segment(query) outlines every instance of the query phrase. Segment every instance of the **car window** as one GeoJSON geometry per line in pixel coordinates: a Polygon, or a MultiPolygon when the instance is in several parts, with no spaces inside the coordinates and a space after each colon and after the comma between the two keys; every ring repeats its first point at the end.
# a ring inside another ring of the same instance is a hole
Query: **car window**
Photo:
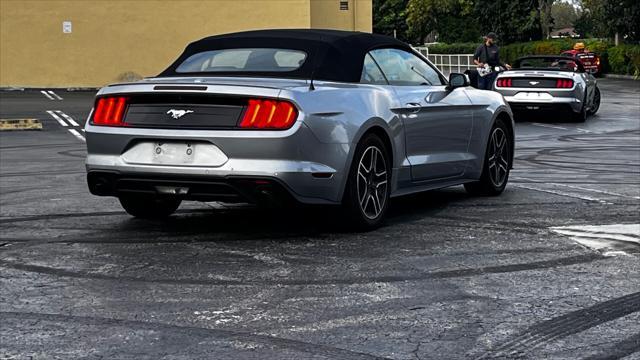
{"type": "Polygon", "coordinates": [[[267,48],[238,48],[236,49],[226,49],[205,51],[191,55],[178,66],[176,70],[177,73],[218,72],[283,72],[297,70],[305,61],[307,56],[305,52],[296,50],[267,48]]]}
{"type": "Polygon", "coordinates": [[[365,56],[361,78],[360,83],[371,84],[388,84],[383,74],[380,69],[371,56],[369,54],[365,55],[365,56]]]}
{"type": "Polygon", "coordinates": [[[427,85],[444,85],[437,71],[420,58],[415,55],[405,51],[397,49],[378,49],[370,52],[370,53],[382,70],[388,81],[392,85],[408,86],[427,85]]]}

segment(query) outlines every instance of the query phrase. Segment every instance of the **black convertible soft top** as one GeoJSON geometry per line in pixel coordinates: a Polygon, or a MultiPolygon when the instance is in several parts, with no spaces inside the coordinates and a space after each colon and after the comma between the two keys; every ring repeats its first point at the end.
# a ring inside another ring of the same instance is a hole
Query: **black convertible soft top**
{"type": "Polygon", "coordinates": [[[303,51],[307,54],[307,60],[296,70],[285,72],[221,72],[189,73],[189,76],[257,76],[308,79],[314,79],[347,82],[356,82],[360,80],[365,54],[369,51],[378,48],[396,48],[415,53],[410,46],[391,37],[368,33],[333,30],[305,29],[288,29],[284,30],[260,30],[226,34],[207,37],[189,44],[178,59],[159,75],[160,77],[183,76],[188,75],[176,72],[177,67],[190,56],[204,51],[224,49],[247,48],[272,48],[289,49],[303,51]]]}
{"type": "Polygon", "coordinates": [[[564,69],[559,67],[561,62],[572,62],[576,64],[578,68],[576,69],[580,72],[585,72],[584,67],[580,59],[565,55],[527,55],[519,58],[515,60],[513,67],[515,69],[540,70],[548,70],[550,69],[562,71],[574,71],[573,69],[565,68],[564,69]],[[558,63],[558,67],[545,66],[547,67],[538,67],[530,65],[526,66],[527,60],[533,60],[535,64],[535,60],[539,60],[543,62],[547,62],[551,64],[558,63]]]}

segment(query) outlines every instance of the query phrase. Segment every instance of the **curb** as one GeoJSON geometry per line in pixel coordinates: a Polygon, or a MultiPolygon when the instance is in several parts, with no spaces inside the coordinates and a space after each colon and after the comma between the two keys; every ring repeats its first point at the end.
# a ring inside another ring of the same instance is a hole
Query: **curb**
{"type": "Polygon", "coordinates": [[[640,80],[640,79],[635,78],[633,75],[629,75],[613,74],[603,74],[603,77],[606,78],[620,79],[633,80],[640,80]]]}
{"type": "Polygon", "coordinates": [[[39,120],[35,119],[0,119],[0,131],[5,131],[28,130],[42,130],[42,125],[39,120]]]}

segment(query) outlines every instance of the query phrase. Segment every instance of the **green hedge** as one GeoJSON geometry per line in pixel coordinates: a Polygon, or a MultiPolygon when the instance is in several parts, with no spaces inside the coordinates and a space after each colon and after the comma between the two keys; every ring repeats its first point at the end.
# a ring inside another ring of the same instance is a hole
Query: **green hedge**
{"type": "Polygon", "coordinates": [[[608,58],[608,62],[612,73],[621,74],[633,74],[636,78],[640,77],[640,45],[619,45],[607,49],[608,58]]]}
{"type": "Polygon", "coordinates": [[[449,44],[441,43],[436,44],[427,46],[429,49],[429,53],[438,54],[473,54],[479,45],[478,43],[453,43],[449,44]]]}
{"type": "Polygon", "coordinates": [[[587,39],[575,40],[566,38],[568,39],[558,39],[542,41],[535,41],[523,43],[515,43],[501,47],[500,53],[505,62],[512,62],[519,57],[527,55],[536,55],[559,54],[564,51],[571,50],[576,42],[583,42],[588,50],[596,53],[602,56],[612,44],[606,41],[595,39],[587,39]]]}
{"type": "MultiPolygon", "coordinates": [[[[603,68],[603,72],[610,72],[618,74],[627,74],[640,76],[640,45],[623,45],[615,46],[609,41],[597,39],[582,39],[578,40],[565,38],[566,39],[558,39],[517,43],[502,46],[500,51],[502,60],[508,63],[512,62],[519,57],[529,55],[559,54],[563,51],[572,49],[575,42],[584,42],[587,49],[596,53],[600,56],[603,68]]],[[[429,53],[436,54],[468,54],[473,53],[479,44],[475,43],[456,43],[448,44],[441,43],[429,46],[429,53]]]]}

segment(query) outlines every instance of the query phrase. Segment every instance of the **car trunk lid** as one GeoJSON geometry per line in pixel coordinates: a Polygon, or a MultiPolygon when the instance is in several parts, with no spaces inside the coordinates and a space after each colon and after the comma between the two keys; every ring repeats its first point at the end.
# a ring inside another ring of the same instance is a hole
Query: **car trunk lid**
{"type": "Polygon", "coordinates": [[[567,72],[566,74],[562,73],[548,71],[512,70],[511,71],[503,72],[498,79],[510,79],[509,87],[518,88],[544,89],[553,88],[557,88],[557,80],[573,80],[573,73],[567,72]]]}
{"type": "Polygon", "coordinates": [[[255,79],[202,78],[153,78],[134,83],[112,85],[104,88],[98,93],[98,97],[107,96],[124,96],[128,100],[123,120],[129,127],[192,129],[237,129],[239,123],[248,107],[249,99],[261,98],[278,99],[282,89],[297,86],[306,86],[306,80],[255,79]]]}

